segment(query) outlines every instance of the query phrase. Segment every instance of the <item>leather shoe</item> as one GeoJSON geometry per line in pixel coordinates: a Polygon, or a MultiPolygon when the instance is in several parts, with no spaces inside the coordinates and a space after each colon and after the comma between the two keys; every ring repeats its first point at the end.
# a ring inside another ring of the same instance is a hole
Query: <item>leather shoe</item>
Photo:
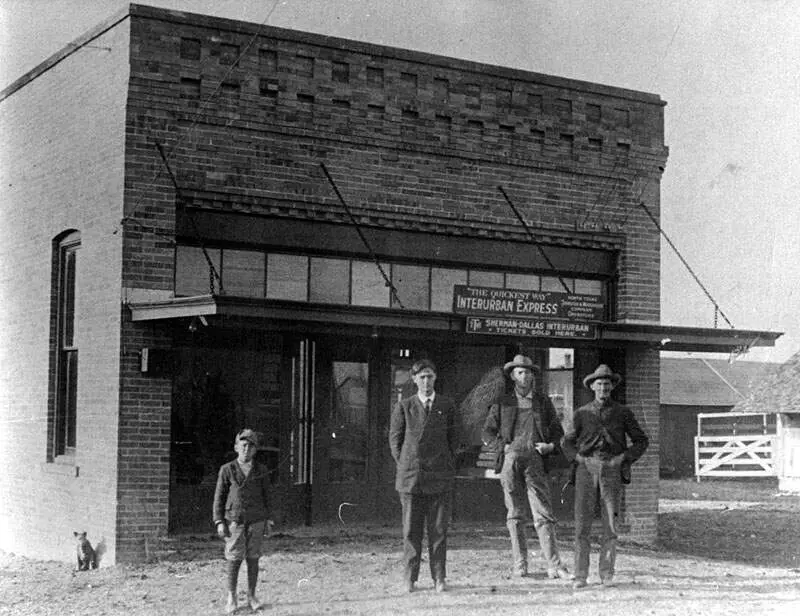
{"type": "Polygon", "coordinates": [[[571,575],[567,569],[562,566],[556,567],[558,568],[548,570],[547,574],[549,579],[562,579],[566,580],[571,579],[571,575]]]}
{"type": "Polygon", "coordinates": [[[616,586],[616,582],[614,580],[614,576],[612,575],[607,575],[601,579],[601,584],[604,586],[608,587],[612,587],[616,586]]]}
{"type": "Polygon", "coordinates": [[[584,588],[588,585],[587,584],[586,580],[580,580],[576,579],[572,584],[573,589],[580,589],[584,588]]]}
{"type": "Polygon", "coordinates": [[[407,581],[405,582],[404,583],[404,589],[406,593],[410,593],[414,592],[415,588],[415,582],[411,581],[407,581]]]}
{"type": "Polygon", "coordinates": [[[438,592],[445,592],[447,589],[446,583],[444,579],[439,579],[435,581],[435,591],[438,592]]]}

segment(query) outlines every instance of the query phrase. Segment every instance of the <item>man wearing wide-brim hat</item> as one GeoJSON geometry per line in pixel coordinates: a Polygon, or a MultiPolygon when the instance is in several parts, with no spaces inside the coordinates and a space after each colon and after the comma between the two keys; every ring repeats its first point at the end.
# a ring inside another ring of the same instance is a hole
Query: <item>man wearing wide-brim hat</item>
{"type": "Polygon", "coordinates": [[[623,484],[630,482],[630,465],[642,456],[649,442],[630,408],[611,399],[611,392],[621,381],[621,376],[604,363],[583,379],[583,385],[594,392],[594,400],[580,408],[574,414],[573,429],[564,436],[563,445],[565,454],[577,464],[575,479],[575,555],[574,588],[586,587],[590,560],[590,537],[596,499],[599,490],[603,531],[599,560],[600,582],[605,585],[612,585],[614,581],[617,534],[617,524],[623,484]]]}
{"type": "Polygon", "coordinates": [[[555,525],[556,520],[553,510],[549,483],[547,477],[551,458],[559,451],[563,430],[550,398],[535,389],[535,380],[538,369],[528,356],[518,355],[504,366],[504,372],[514,385],[514,391],[508,394],[497,404],[491,406],[484,427],[484,441],[493,445],[498,455],[495,473],[499,472],[507,511],[507,525],[511,541],[515,575],[522,577],[528,575],[527,542],[525,528],[529,506],[547,567],[548,577],[566,579],[570,576],[561,561],[556,540],[555,525]]]}

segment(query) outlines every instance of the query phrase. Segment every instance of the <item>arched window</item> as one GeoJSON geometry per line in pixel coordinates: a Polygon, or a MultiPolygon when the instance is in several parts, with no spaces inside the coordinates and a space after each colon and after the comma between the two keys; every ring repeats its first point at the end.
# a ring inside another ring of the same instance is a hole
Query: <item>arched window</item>
{"type": "Polygon", "coordinates": [[[53,337],[51,348],[54,352],[53,361],[55,370],[51,372],[55,380],[51,389],[53,398],[51,453],[50,458],[74,453],[76,442],[77,410],[78,344],[75,334],[76,310],[76,287],[80,233],[75,230],[61,235],[54,241],[53,250],[54,263],[52,296],[53,300],[53,337]]]}

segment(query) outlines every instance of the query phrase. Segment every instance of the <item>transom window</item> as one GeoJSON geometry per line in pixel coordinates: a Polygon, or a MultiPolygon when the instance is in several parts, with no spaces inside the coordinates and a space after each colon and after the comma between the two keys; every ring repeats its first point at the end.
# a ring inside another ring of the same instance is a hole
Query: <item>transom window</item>
{"type": "MultiPolygon", "coordinates": [[[[539,291],[563,291],[562,279],[571,292],[589,295],[603,295],[603,281],[593,279],[565,278],[473,268],[452,268],[433,265],[381,261],[381,265],[396,293],[392,292],[374,261],[363,259],[213,248],[207,248],[206,252],[220,275],[223,293],[230,296],[262,298],[317,303],[441,312],[452,312],[454,285],[466,285],[539,291]]],[[[176,271],[175,296],[205,295],[211,292],[208,260],[200,247],[179,245],[176,251],[176,271]]]]}

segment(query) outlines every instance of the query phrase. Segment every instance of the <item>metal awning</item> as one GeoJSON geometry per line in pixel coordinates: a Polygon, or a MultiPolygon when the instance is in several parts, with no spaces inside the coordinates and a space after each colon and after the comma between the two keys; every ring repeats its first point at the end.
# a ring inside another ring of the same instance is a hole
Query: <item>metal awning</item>
{"type": "Polygon", "coordinates": [[[688,327],[671,325],[644,324],[608,322],[601,324],[599,336],[602,340],[636,344],[635,343],[652,345],[663,351],[704,352],[724,353],[739,352],[755,347],[772,347],[783,332],[733,329],[688,327]]]}
{"type": "MultiPolygon", "coordinates": [[[[408,329],[465,332],[465,316],[447,313],[348,306],[220,296],[203,295],[129,304],[133,322],[184,318],[198,316],[211,317],[216,315],[241,318],[289,322],[322,323],[388,329],[408,329]]],[[[595,340],[575,340],[575,344],[586,343],[646,345],[664,351],[727,353],[743,351],[753,347],[771,347],[783,333],[770,331],[689,327],[643,323],[601,322],[596,324],[598,333],[595,340]]]]}

